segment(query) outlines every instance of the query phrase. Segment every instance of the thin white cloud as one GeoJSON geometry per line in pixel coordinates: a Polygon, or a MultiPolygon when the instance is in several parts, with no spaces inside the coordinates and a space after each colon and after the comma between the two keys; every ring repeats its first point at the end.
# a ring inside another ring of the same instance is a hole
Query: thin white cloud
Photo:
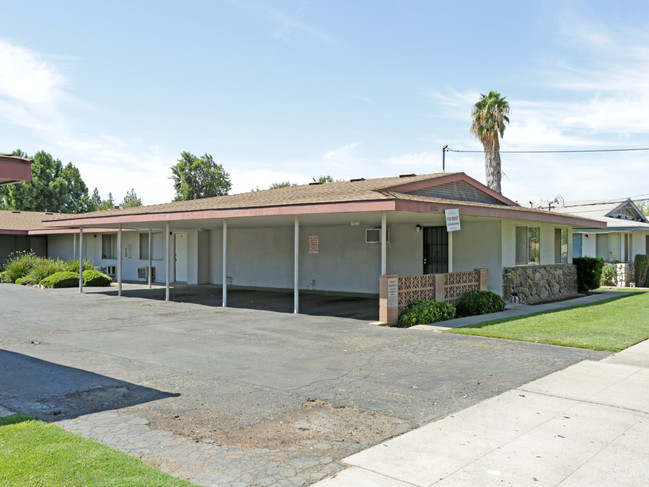
{"type": "Polygon", "coordinates": [[[135,140],[127,140],[107,134],[91,134],[77,127],[76,118],[68,111],[71,106],[88,108],[86,102],[77,99],[66,91],[67,79],[59,67],[37,52],[4,40],[0,39],[0,122],[28,128],[32,134],[33,151],[46,150],[64,162],[71,161],[77,166],[90,191],[96,186],[104,197],[111,191],[115,197],[133,187],[145,203],[152,203],[172,200],[174,187],[168,179],[174,158],[159,149],[135,140]],[[150,184],[139,188],[135,181],[146,181],[150,184]]]}
{"type": "Polygon", "coordinates": [[[339,43],[337,39],[318,28],[294,17],[288,15],[282,12],[274,11],[271,14],[274,21],[279,24],[279,28],[273,32],[273,36],[285,42],[291,41],[293,32],[298,32],[318,41],[328,44],[334,44],[339,43]]]}

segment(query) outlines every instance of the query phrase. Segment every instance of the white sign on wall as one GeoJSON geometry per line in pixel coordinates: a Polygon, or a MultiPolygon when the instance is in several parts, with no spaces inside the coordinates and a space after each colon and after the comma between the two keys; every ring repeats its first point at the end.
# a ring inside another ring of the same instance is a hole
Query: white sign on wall
{"type": "Polygon", "coordinates": [[[319,236],[309,236],[309,253],[312,254],[318,254],[319,252],[319,236]]]}
{"type": "Polygon", "coordinates": [[[398,278],[389,278],[387,281],[387,308],[398,308],[398,278]]]}
{"type": "Polygon", "coordinates": [[[445,211],[447,232],[459,231],[461,229],[460,222],[459,209],[446,209],[445,211]]]}

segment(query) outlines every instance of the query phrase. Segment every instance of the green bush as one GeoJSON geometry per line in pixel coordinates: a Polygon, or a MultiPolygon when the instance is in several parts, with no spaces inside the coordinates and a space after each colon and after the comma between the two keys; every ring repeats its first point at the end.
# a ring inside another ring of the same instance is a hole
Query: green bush
{"type": "Polygon", "coordinates": [[[649,255],[638,254],[635,258],[634,265],[635,278],[636,286],[643,287],[649,287],[649,255]]]}
{"type": "Polygon", "coordinates": [[[420,324],[428,324],[440,321],[451,319],[455,316],[456,309],[450,304],[443,302],[420,300],[416,300],[405,307],[399,319],[399,327],[408,327],[420,324]]]}
{"type": "Polygon", "coordinates": [[[602,258],[585,257],[573,258],[573,264],[577,267],[578,290],[581,293],[587,292],[600,286],[600,283],[604,261],[602,258]]]}
{"type": "Polygon", "coordinates": [[[470,316],[490,313],[502,311],[505,309],[506,304],[502,297],[493,292],[484,290],[471,290],[462,299],[458,305],[457,310],[458,314],[464,316],[470,316]]]}
{"type": "Polygon", "coordinates": [[[83,273],[83,286],[95,287],[110,286],[112,282],[112,278],[96,270],[85,270],[83,273]]]}
{"type": "Polygon", "coordinates": [[[39,284],[47,288],[55,288],[74,287],[78,285],[79,281],[79,277],[78,273],[66,271],[61,272],[57,272],[41,280],[39,284]]]}
{"type": "Polygon", "coordinates": [[[37,265],[42,258],[37,256],[31,252],[13,252],[4,266],[4,270],[0,275],[0,281],[4,283],[15,283],[17,279],[25,276],[30,273],[33,268],[37,265]]]}
{"type": "Polygon", "coordinates": [[[600,286],[615,286],[617,282],[617,273],[616,264],[610,264],[606,263],[602,269],[600,281],[600,286]]]}
{"type": "MultiPolygon", "coordinates": [[[[79,259],[72,259],[65,262],[65,268],[60,270],[65,270],[71,272],[79,272],[79,259]]],[[[90,270],[96,270],[96,268],[93,264],[91,260],[87,259],[83,259],[83,271],[90,270]]]]}

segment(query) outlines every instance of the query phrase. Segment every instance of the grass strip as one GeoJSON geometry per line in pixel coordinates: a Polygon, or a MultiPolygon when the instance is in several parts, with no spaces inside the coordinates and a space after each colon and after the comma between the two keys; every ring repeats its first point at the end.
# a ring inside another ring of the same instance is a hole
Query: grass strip
{"type": "Polygon", "coordinates": [[[571,307],[526,316],[494,320],[445,331],[447,333],[465,334],[574,347],[615,353],[649,338],[649,292],[645,290],[637,290],[629,295],[615,296],[596,303],[571,307]]]}
{"type": "Polygon", "coordinates": [[[189,482],[170,476],[135,458],[96,442],[71,433],[55,425],[41,422],[22,413],[0,419],[0,485],[60,486],[64,487],[81,486],[193,486],[189,482]]]}

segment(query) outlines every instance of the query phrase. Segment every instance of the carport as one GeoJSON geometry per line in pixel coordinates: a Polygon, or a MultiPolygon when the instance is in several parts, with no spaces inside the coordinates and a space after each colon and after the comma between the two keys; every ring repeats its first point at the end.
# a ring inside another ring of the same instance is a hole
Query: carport
{"type": "MultiPolygon", "coordinates": [[[[261,267],[259,273],[275,273],[277,282],[286,283],[291,279],[293,299],[292,310],[295,314],[300,311],[300,258],[320,253],[321,236],[329,229],[343,226],[352,228],[365,227],[380,229],[382,237],[373,250],[376,255],[373,272],[378,287],[378,275],[387,273],[387,238],[388,212],[352,212],[341,214],[328,213],[319,208],[306,207],[306,209],[294,208],[283,215],[240,215],[234,210],[226,210],[228,218],[221,218],[223,211],[206,211],[193,213],[150,215],[126,215],[121,217],[97,215],[93,218],[78,218],[72,221],[56,222],[59,229],[64,223],[69,230],[75,229],[79,235],[75,242],[75,253],[80,259],[80,271],[84,257],[84,237],[99,232],[116,231],[117,249],[123,249],[124,235],[130,233],[143,233],[147,235],[148,253],[147,269],[152,269],[152,244],[156,233],[164,236],[163,262],[165,279],[164,284],[164,299],[169,302],[172,293],[181,288],[171,280],[179,274],[172,267],[177,259],[173,239],[175,235],[193,232],[199,241],[197,246],[217,247],[219,251],[221,306],[241,307],[242,299],[237,299],[235,304],[230,302],[230,293],[236,291],[240,297],[243,291],[253,292],[250,287],[233,285],[228,271],[247,264],[239,258],[232,258],[233,251],[245,240],[251,245],[245,233],[270,231],[274,232],[275,240],[282,239],[280,266],[270,265],[265,269],[261,267]],[[316,235],[307,234],[300,228],[319,229],[316,235]]],[[[335,292],[324,289],[320,295],[331,297],[335,295],[340,302],[355,299],[365,303],[370,298],[375,306],[378,293],[356,292],[335,292]]],[[[122,296],[124,291],[123,266],[125,256],[123,251],[116,254],[115,274],[117,285],[117,295],[122,296]]],[[[308,297],[304,299],[314,307],[318,291],[313,278],[302,291],[308,297]]],[[[285,295],[290,286],[263,286],[255,291],[277,296],[285,295]]],[[[182,296],[186,298],[195,285],[182,286],[182,296]]],[[[204,272],[202,259],[199,251],[196,273],[204,272]]],[[[149,270],[147,274],[147,289],[153,289],[152,274],[149,270]]],[[[261,252],[253,252],[245,258],[259,261],[261,252]]],[[[144,296],[157,297],[157,293],[144,293],[140,286],[137,293],[144,296]]],[[[79,291],[83,293],[83,282],[80,276],[79,291]]],[[[278,260],[277,254],[264,258],[278,260]]],[[[256,242],[257,246],[263,248],[265,242],[256,242]]],[[[411,222],[419,221],[414,214],[411,222]]]]}

